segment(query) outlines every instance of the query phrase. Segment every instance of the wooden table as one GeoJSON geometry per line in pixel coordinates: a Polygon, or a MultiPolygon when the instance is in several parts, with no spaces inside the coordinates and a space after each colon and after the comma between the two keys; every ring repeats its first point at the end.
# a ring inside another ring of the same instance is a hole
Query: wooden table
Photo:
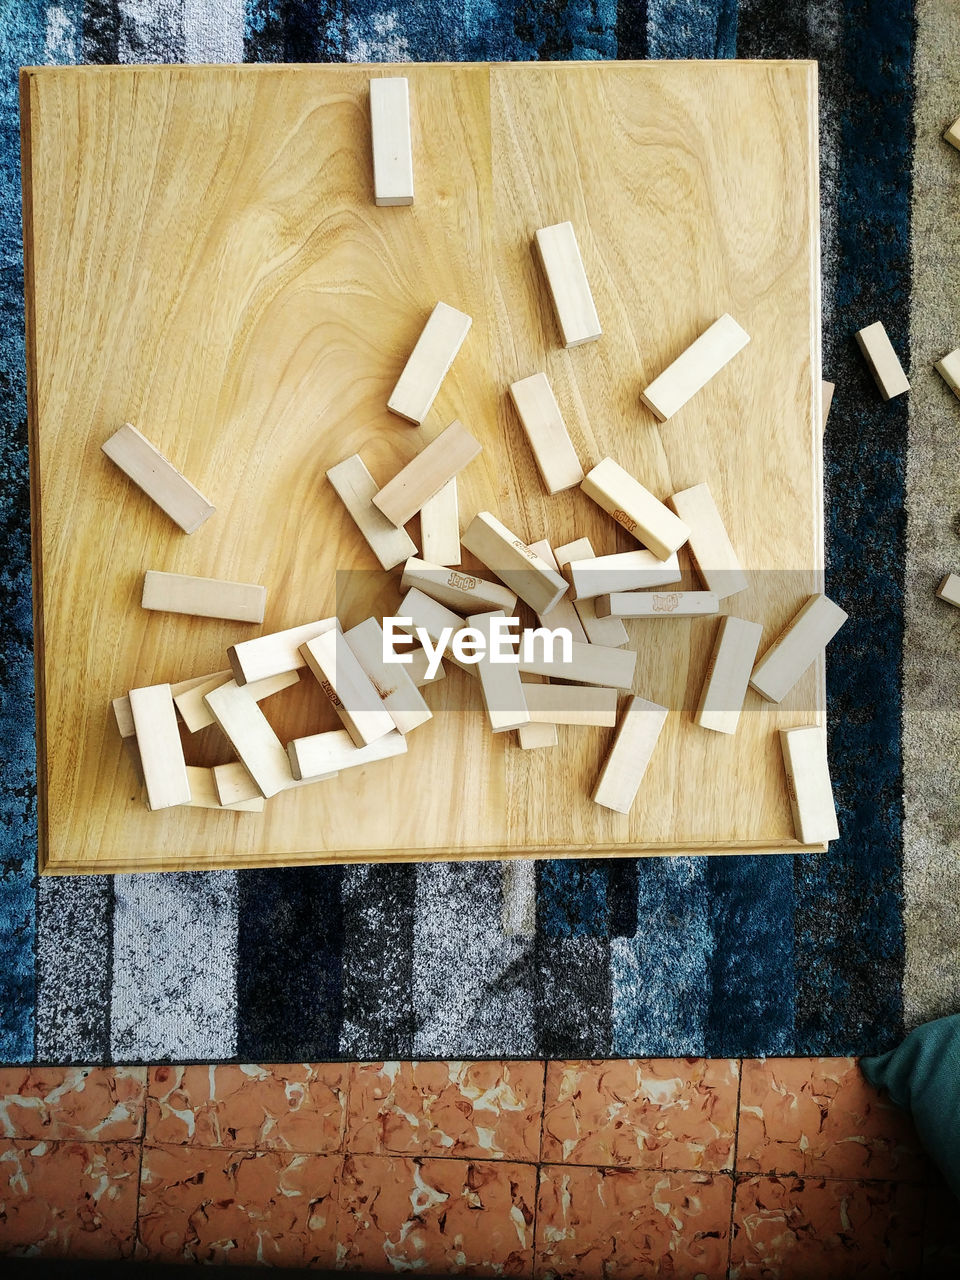
{"type": "MultiPolygon", "coordinates": [[[[489,734],[474,681],[455,669],[428,692],[435,719],[410,738],[408,755],[275,797],[261,814],[179,809],[148,813],[110,714],[110,700],[132,687],[220,670],[227,644],[261,633],[254,626],[143,612],[138,599],[146,568],[257,582],[269,588],[264,633],[338,612],[346,625],[397,610],[399,574],[383,575],[323,476],[327,467],[359,450],[381,484],[456,415],[483,441],[484,453],[461,477],[461,519],[487,507],[529,541],[590,536],[599,554],[636,546],[578,490],[548,498],[505,392],[510,381],[542,369],[551,379],[585,468],[610,453],[660,496],[708,480],[753,584],[723,610],[765,623],[764,646],[822,579],[816,67],[814,63],[810,62],[410,65],[417,199],[408,209],[373,206],[367,80],[394,70],[359,66],[40,68],[22,72],[28,363],[35,579],[41,870],[54,873],[258,866],[369,860],[796,850],[775,729],[824,719],[824,665],[818,662],[779,708],[749,693],[736,737],[700,731],[691,721],[717,622],[710,619],[627,624],[639,652],[636,692],[674,708],[631,815],[605,812],[588,798],[612,731],[561,727],[558,749],[522,752],[511,734],[489,734]],[[188,538],[104,459],[99,445],[124,421],[134,422],[217,506],[216,514],[188,538]],[[427,315],[438,298],[472,315],[475,324],[422,429],[388,415],[384,403],[427,315]],[[605,333],[599,342],[564,351],[530,240],[537,227],[573,220],[605,333]],[[660,426],[638,400],[641,388],[724,310],[752,334],[750,346],[675,417],[660,426]]],[[[309,677],[263,706],[283,739],[338,725],[309,677]]],[[[233,754],[214,728],[187,743],[189,763],[214,763],[233,754]]]]}

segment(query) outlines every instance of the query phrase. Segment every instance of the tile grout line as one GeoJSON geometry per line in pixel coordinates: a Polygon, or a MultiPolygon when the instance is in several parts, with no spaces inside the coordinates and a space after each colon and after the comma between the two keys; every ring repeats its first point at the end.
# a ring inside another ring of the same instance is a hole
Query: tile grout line
{"type": "Polygon", "coordinates": [[[339,1251],[341,1243],[341,1216],[342,1194],[346,1159],[349,1154],[346,1149],[350,1130],[350,1111],[355,1073],[361,1064],[356,1062],[346,1064],[346,1085],[344,1098],[341,1139],[338,1147],[339,1163],[336,1178],[336,1197],[334,1234],[334,1257],[331,1265],[336,1270],[339,1260],[339,1251]]]}
{"type": "Polygon", "coordinates": [[[546,1088],[549,1064],[547,1060],[543,1060],[543,1068],[541,1080],[541,1099],[539,1113],[539,1133],[537,1149],[537,1159],[534,1169],[534,1187],[532,1233],[531,1264],[531,1278],[534,1280],[538,1273],[538,1251],[537,1236],[539,1205],[539,1194],[542,1175],[543,1153],[543,1143],[545,1120],[546,1088]]]}
{"type": "Polygon", "coordinates": [[[730,1280],[732,1268],[732,1250],[734,1237],[736,1206],[737,1174],[742,1091],[744,1068],[744,1060],[741,1056],[738,1060],[738,1077],[731,1173],[731,1197],[728,1236],[728,1255],[726,1273],[727,1280],[730,1280]]]}

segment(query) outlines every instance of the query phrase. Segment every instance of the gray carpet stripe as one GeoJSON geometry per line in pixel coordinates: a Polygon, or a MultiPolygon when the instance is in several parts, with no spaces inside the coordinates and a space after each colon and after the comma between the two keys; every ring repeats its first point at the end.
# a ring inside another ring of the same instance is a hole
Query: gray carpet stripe
{"type": "Polygon", "coordinates": [[[345,1059],[378,1060],[385,1056],[403,1060],[413,1055],[413,1014],[411,988],[413,933],[414,926],[410,906],[414,893],[416,870],[409,865],[356,865],[345,868],[341,885],[343,920],[342,985],[343,1010],[339,1049],[345,1059]]]}
{"type": "Polygon", "coordinates": [[[102,1062],[108,1057],[112,891],[109,877],[45,877],[39,880],[36,955],[36,1059],[41,1062],[66,1063],[102,1062]]]}
{"type": "Polygon", "coordinates": [[[184,61],[191,63],[239,63],[243,61],[244,45],[244,0],[183,0],[183,17],[184,61]]]}
{"type": "Polygon", "coordinates": [[[163,63],[180,62],[184,60],[183,0],[119,0],[118,61],[122,63],[163,63]]]}
{"type": "Polygon", "coordinates": [[[532,938],[536,932],[536,862],[530,858],[502,862],[502,928],[505,935],[532,938]]]}

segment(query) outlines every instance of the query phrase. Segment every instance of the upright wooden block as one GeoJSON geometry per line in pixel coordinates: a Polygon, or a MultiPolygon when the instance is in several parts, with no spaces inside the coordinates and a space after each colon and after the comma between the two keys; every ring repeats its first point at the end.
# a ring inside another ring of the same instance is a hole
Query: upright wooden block
{"type": "Polygon", "coordinates": [[[818,726],[802,726],[780,731],[780,740],[796,836],[801,843],[809,844],[825,843],[840,837],[828,766],[826,730],[818,726]]]}
{"type": "Polygon", "coordinates": [[[945,140],[960,151],[960,117],[945,129],[943,136],[945,140]]]}
{"type": "MultiPolygon", "coordinates": [[[[949,572],[942,578],[936,592],[938,597],[955,606],[960,607],[960,576],[949,572]]],[[[116,699],[114,703],[115,711],[118,704],[116,699]]]]}
{"type": "Polygon", "coordinates": [[[129,695],[124,695],[112,700],[111,704],[121,739],[135,737],[136,731],[132,713],[129,695]]]}
{"type": "Polygon", "coordinates": [[[613,688],[555,684],[525,684],[523,690],[531,721],[539,723],[612,727],[616,725],[617,717],[618,691],[613,688]]]}
{"type": "Polygon", "coordinates": [[[406,664],[383,662],[384,634],[376,618],[369,618],[345,632],[344,638],[365,673],[380,695],[382,702],[401,734],[411,732],[431,718],[432,713],[410,676],[406,664]]]}
{"type": "Polygon", "coordinates": [[[268,798],[288,788],[293,781],[285,749],[247,688],[238,685],[234,679],[205,694],[207,706],[262,794],[268,798]]]}
{"type": "Polygon", "coordinates": [[[175,467],[132,425],[125,424],[101,446],[103,452],[187,534],[191,534],[216,510],[175,467]]]}
{"type": "Polygon", "coordinates": [[[524,674],[536,674],[578,683],[629,689],[633,683],[637,656],[635,651],[574,642],[571,646],[571,658],[569,662],[563,661],[561,651],[557,647],[555,659],[538,646],[535,656],[526,658],[521,650],[519,671],[524,674]]]}
{"type": "Polygon", "coordinates": [[[300,648],[305,660],[328,697],[354,743],[358,746],[366,746],[395,729],[394,719],[383,705],[378,690],[369,678],[342,635],[333,629],[307,642],[300,648]]]}
{"type": "Polygon", "coordinates": [[[567,580],[571,583],[574,595],[578,601],[618,592],[625,592],[671,584],[682,580],[677,554],[673,553],[667,559],[661,559],[648,550],[641,550],[614,554],[589,560],[569,561],[564,570],[567,580]]]}
{"type": "Polygon", "coordinates": [[[641,400],[660,421],[666,421],[681,408],[699,391],[741,350],[749,343],[750,337],[730,315],[724,314],[705,331],[641,393],[641,400]]]}
{"type": "Polygon", "coordinates": [[[466,620],[468,627],[473,628],[484,637],[486,647],[476,667],[491,729],[495,733],[517,728],[529,722],[531,718],[526,703],[517,665],[509,663],[492,661],[490,653],[490,635],[492,619],[506,617],[502,610],[470,615],[466,620]]]}
{"type": "Polygon", "coordinates": [[[585,493],[633,536],[663,561],[688,540],[689,528],[673,512],[611,458],[607,456],[589,472],[580,486],[585,493]]]}
{"type": "Polygon", "coordinates": [[[935,368],[956,396],[960,397],[960,347],[951,351],[935,364],[935,368]]]}
{"type": "Polygon", "coordinates": [[[156,810],[190,803],[190,788],[170,685],[160,684],[129,691],[129,702],[150,810],[156,810]]]}
{"type": "Polygon", "coordinates": [[[221,802],[215,783],[213,768],[186,766],[191,796],[189,807],[211,809],[222,809],[240,812],[263,812],[265,805],[264,797],[257,791],[254,796],[225,805],[221,802]]]}
{"type": "Polygon", "coordinates": [[[884,327],[882,323],[878,321],[856,332],[856,340],[885,402],[910,390],[910,385],[884,327]]]}
{"type": "Polygon", "coordinates": [[[598,616],[640,619],[659,619],[675,617],[692,617],[718,614],[719,607],[718,597],[712,592],[659,592],[627,591],[597,597],[595,605],[598,616]]]}
{"type": "MultiPolygon", "coordinates": [[[[556,747],[560,741],[556,724],[531,721],[518,727],[518,742],[521,749],[526,750],[532,750],[556,747]]],[[[523,683],[525,698],[529,691],[531,684],[545,684],[549,683],[542,677],[530,675],[523,683]]]]}
{"type": "Polygon", "coordinates": [[[369,86],[375,202],[378,206],[411,205],[414,200],[414,185],[410,126],[409,87],[407,77],[385,77],[372,78],[369,86]]]}
{"type": "Polygon", "coordinates": [[[427,415],[445,377],[469,331],[472,322],[469,316],[440,301],[435,306],[401,374],[387,403],[388,410],[409,421],[419,425],[427,415]]]}
{"type": "Polygon", "coordinates": [[[835,384],[829,381],[823,380],[821,386],[821,432],[825,430],[835,390],[835,384]]]}
{"type": "Polygon", "coordinates": [[[266,599],[266,588],[262,585],[232,582],[187,575],[148,570],[145,574],[141,604],[144,609],[185,614],[197,617],[217,618],[250,623],[263,623],[266,599]]]}
{"type": "MultiPolygon", "coordinates": [[[[216,722],[205,701],[206,694],[233,678],[232,670],[228,669],[205,678],[179,694],[174,689],[174,703],[188,731],[194,733],[216,722]]],[[[248,692],[257,702],[298,682],[299,672],[287,672],[245,685],[248,692]]]]}
{"type": "MultiPolygon", "coordinates": [[[[620,647],[627,644],[629,638],[623,623],[617,618],[598,618],[593,597],[580,600],[574,599],[573,604],[588,643],[611,647],[620,647]]],[[[566,571],[571,561],[597,558],[589,538],[582,538],[556,548],[556,561],[563,576],[569,578],[566,571]]]]}
{"type": "Polygon", "coordinates": [[[706,483],[701,483],[674,494],[665,501],[689,529],[688,550],[695,569],[704,586],[722,600],[747,588],[748,583],[709,487],[706,483]]]}
{"type": "MultiPolygon", "coordinates": [[[[588,636],[568,591],[548,612],[537,614],[541,624],[554,629],[564,627],[569,630],[573,640],[582,643],[588,643],[588,636]]],[[[552,569],[559,573],[560,568],[548,539],[529,544],[529,549],[538,556],[552,569]]]]}
{"type": "MultiPolygon", "coordinates": [[[[412,620],[407,624],[396,623],[396,629],[416,636],[416,628],[422,628],[434,644],[438,643],[442,633],[448,629],[453,636],[465,626],[464,618],[415,587],[409,589],[403,597],[397,612],[397,618],[408,617],[412,620]]],[[[448,660],[471,676],[476,676],[476,665],[461,662],[449,648],[445,655],[448,660]]]]}
{"type": "Polygon", "coordinates": [[[579,485],[584,474],[548,379],[545,373],[538,373],[510,385],[510,394],[548,493],[552,495],[579,485]]]}
{"type": "Polygon", "coordinates": [[[712,654],[705,675],[698,707],[694,719],[700,727],[722,733],[733,735],[736,731],[753,664],[762,634],[761,624],[728,615],[721,620],[712,654]]]}
{"type": "Polygon", "coordinates": [[[602,331],[572,223],[570,221],[539,229],[536,233],[536,246],[553,302],[564,346],[571,348],[599,338],[602,331]]]}
{"type": "Polygon", "coordinates": [[[481,445],[458,420],[454,420],[431,442],[403,468],[373,497],[373,503],[393,525],[402,526],[411,518],[473,459],[481,452],[481,445]]]}
{"type": "Polygon", "coordinates": [[[435,564],[414,557],[406,562],[401,580],[402,590],[416,588],[454,611],[463,614],[501,609],[510,614],[516,607],[517,595],[504,586],[486,581],[474,575],[435,564]]]}
{"type": "Polygon", "coordinates": [[[328,470],[326,475],[362,535],[384,570],[390,570],[417,552],[416,546],[404,530],[393,525],[373,503],[378,487],[358,454],[354,454],[328,470]]]}
{"type": "Polygon", "coordinates": [[[593,794],[593,799],[597,804],[623,814],[629,813],[668,715],[667,708],[636,696],[631,698],[624,712],[615,738],[604,764],[593,794]]]}
{"type": "Polygon", "coordinates": [[[765,653],[754,669],[750,681],[750,686],[769,701],[780,702],[793,687],[847,619],[848,614],[821,592],[810,596],[804,605],[765,653]]]}
{"type": "Polygon", "coordinates": [[[292,773],[296,780],[314,780],[340,771],[394,757],[407,752],[406,738],[399,732],[394,731],[365,746],[356,746],[346,729],[325,732],[291,741],[287,748],[292,773]]]}
{"type": "Polygon", "coordinates": [[[462,536],[461,543],[489,568],[539,615],[548,612],[568,589],[568,584],[519,538],[489,512],[481,511],[475,517],[462,536]]]}
{"type": "Polygon", "coordinates": [[[335,617],[330,617],[239,643],[226,649],[236,683],[243,685],[304,668],[305,664],[300,648],[305,642],[340,626],[339,620],[335,617]]]}
{"type": "Polygon", "coordinates": [[[452,478],[432,497],[425,502],[420,510],[421,553],[424,560],[439,566],[459,566],[461,561],[458,490],[456,478],[452,478]]]}

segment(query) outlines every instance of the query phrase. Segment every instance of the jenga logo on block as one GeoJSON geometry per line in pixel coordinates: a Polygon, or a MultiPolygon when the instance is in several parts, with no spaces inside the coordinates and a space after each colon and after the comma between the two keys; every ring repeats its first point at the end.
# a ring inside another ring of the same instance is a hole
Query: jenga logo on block
{"type": "Polygon", "coordinates": [[[612,512],[612,518],[630,532],[634,532],[637,527],[636,522],[622,510],[619,509],[612,512]]]}
{"type": "Polygon", "coordinates": [[[680,598],[678,593],[658,593],[653,595],[652,604],[653,611],[656,613],[670,613],[676,610],[679,606],[680,602],[680,598]]]}
{"type": "Polygon", "coordinates": [[[470,575],[460,573],[456,571],[451,571],[448,580],[447,585],[452,588],[456,588],[466,590],[472,590],[480,585],[480,579],[470,575]]]}
{"type": "Polygon", "coordinates": [[[333,705],[337,708],[341,708],[343,704],[338,697],[333,687],[329,681],[325,679],[320,682],[323,690],[326,694],[333,705]]]}
{"type": "Polygon", "coordinates": [[[538,558],[535,553],[531,552],[528,546],[518,539],[514,539],[513,544],[515,546],[523,553],[526,558],[532,562],[535,562],[538,558]]]}

